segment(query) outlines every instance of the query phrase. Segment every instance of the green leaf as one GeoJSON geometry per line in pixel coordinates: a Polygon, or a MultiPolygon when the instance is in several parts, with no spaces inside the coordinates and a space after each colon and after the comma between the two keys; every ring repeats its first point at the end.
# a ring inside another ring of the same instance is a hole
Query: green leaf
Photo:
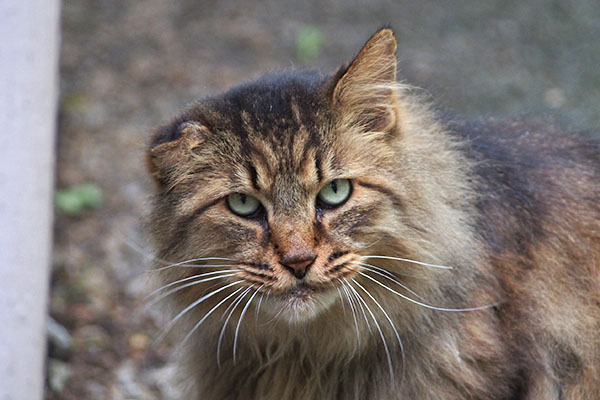
{"type": "Polygon", "coordinates": [[[296,54],[299,61],[304,62],[311,61],[318,57],[322,47],[323,38],[320,28],[313,26],[306,26],[301,28],[296,37],[296,54]]]}
{"type": "Polygon", "coordinates": [[[55,207],[61,212],[68,215],[77,216],[81,215],[86,210],[98,207],[102,202],[102,191],[96,184],[90,183],[85,183],[58,190],[55,195],[55,207]]]}

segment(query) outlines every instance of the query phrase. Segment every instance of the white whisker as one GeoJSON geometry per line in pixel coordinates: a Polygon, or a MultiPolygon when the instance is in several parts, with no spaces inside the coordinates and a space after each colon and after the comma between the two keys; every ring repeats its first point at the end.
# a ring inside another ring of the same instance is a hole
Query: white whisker
{"type": "Polygon", "coordinates": [[[360,308],[367,326],[369,333],[372,333],[372,329],[368,319],[367,316],[366,312],[363,306],[362,302],[359,301],[354,292],[355,291],[350,291],[351,295],[356,299],[356,303],[360,308]]]}
{"type": "MultiPolygon", "coordinates": [[[[216,260],[235,261],[234,259],[223,257],[209,257],[192,259],[175,263],[163,259],[147,253],[141,246],[129,239],[123,235],[115,235],[119,236],[120,240],[133,250],[137,252],[144,257],[148,259],[159,263],[168,266],[177,264],[201,261],[216,260]]],[[[148,271],[149,272],[156,271],[161,269],[156,269],[148,271]]]]}
{"type": "Polygon", "coordinates": [[[150,270],[150,272],[159,272],[168,269],[176,267],[203,268],[228,267],[232,267],[232,264],[222,265],[200,264],[188,264],[190,263],[200,261],[215,261],[213,260],[222,261],[236,261],[228,258],[214,257],[205,257],[203,258],[198,258],[186,260],[175,263],[170,264],[156,269],[150,270]]]}
{"type": "Polygon", "coordinates": [[[410,263],[429,267],[434,268],[451,270],[454,268],[453,267],[422,262],[405,258],[386,256],[382,256],[372,255],[370,256],[362,256],[363,258],[368,259],[384,259],[400,261],[406,262],[410,263]]]}
{"type": "Polygon", "coordinates": [[[174,317],[169,324],[164,327],[159,335],[154,343],[161,342],[178,320],[190,310],[209,298],[222,291],[236,284],[243,282],[242,280],[239,280],[224,286],[209,293],[203,296],[188,306],[174,317]]]}
{"type": "MultiPolygon", "coordinates": [[[[222,315],[221,316],[221,320],[225,319],[227,314],[228,314],[232,307],[234,307],[237,303],[235,302],[239,299],[235,299],[237,300],[232,301],[227,307],[224,311],[222,315]]],[[[251,287],[252,286],[245,288],[247,289],[251,287]]]]}
{"type": "Polygon", "coordinates": [[[405,277],[407,277],[419,279],[423,279],[425,277],[421,276],[415,275],[397,271],[392,271],[375,265],[362,262],[358,261],[352,261],[352,262],[360,265],[364,265],[372,267],[386,274],[391,277],[395,278],[399,275],[405,277]]]}
{"type": "Polygon", "coordinates": [[[339,287],[336,287],[340,300],[341,305],[343,310],[344,315],[346,314],[346,310],[345,303],[344,299],[343,299],[341,291],[339,287]]]}
{"type": "Polygon", "coordinates": [[[241,302],[246,295],[253,288],[250,286],[239,295],[231,304],[235,304],[231,309],[224,323],[219,336],[217,347],[217,363],[219,368],[221,368],[220,355],[220,350],[223,338],[225,333],[226,327],[234,312],[237,307],[241,302]]]}
{"type": "MultiPolygon", "coordinates": [[[[358,282],[354,279],[351,280],[371,298],[371,299],[378,307],[384,315],[388,321],[392,328],[396,337],[401,351],[402,365],[402,371],[401,386],[404,380],[405,370],[405,356],[403,344],[399,334],[392,320],[384,309],[378,301],[358,282]]],[[[392,375],[392,385],[394,378],[392,375]]]]}
{"type": "Polygon", "coordinates": [[[382,240],[382,238],[380,238],[371,243],[367,245],[360,247],[359,250],[363,250],[367,248],[371,247],[378,243],[378,242],[382,240]]]}
{"type": "Polygon", "coordinates": [[[448,308],[432,306],[425,303],[420,302],[409,297],[392,289],[366,274],[359,271],[358,273],[362,275],[376,283],[386,289],[408,301],[426,308],[439,311],[456,312],[478,311],[486,309],[491,308],[500,304],[499,302],[477,307],[457,309],[453,308],[448,308]]]}
{"type": "Polygon", "coordinates": [[[269,321],[268,321],[261,325],[261,326],[265,326],[269,324],[275,320],[283,311],[285,309],[281,308],[280,309],[269,321]]]}
{"type": "Polygon", "coordinates": [[[187,341],[191,336],[208,317],[219,307],[229,299],[239,292],[245,288],[242,286],[224,298],[209,311],[199,320],[185,337],[176,350],[177,351],[182,348],[187,341]]]}
{"type": "Polygon", "coordinates": [[[235,276],[237,273],[228,273],[228,274],[202,279],[181,285],[171,289],[159,295],[147,303],[147,305],[143,308],[148,308],[152,306],[166,297],[172,294],[189,287],[205,282],[211,281],[228,277],[235,276]]]}
{"type": "Polygon", "coordinates": [[[115,234],[119,239],[129,247],[134,250],[139,254],[148,259],[154,261],[164,264],[171,264],[166,261],[156,257],[152,254],[148,254],[143,248],[132,240],[128,239],[126,236],[119,234],[115,234]]]}
{"type": "Polygon", "coordinates": [[[268,297],[268,293],[270,293],[270,288],[268,292],[262,292],[261,296],[260,296],[258,304],[256,308],[255,315],[255,324],[257,325],[258,323],[259,311],[262,304],[263,298],[265,297],[265,293],[268,297]]]}
{"type": "Polygon", "coordinates": [[[360,265],[362,269],[369,271],[390,280],[418,298],[424,301],[423,297],[418,294],[410,289],[405,285],[394,278],[387,275],[391,275],[388,271],[379,267],[369,264],[359,262],[358,265],[360,265]],[[387,274],[385,274],[376,270],[385,271],[387,274]]]}
{"type": "Polygon", "coordinates": [[[144,297],[146,300],[152,297],[156,294],[165,289],[174,285],[197,278],[199,278],[212,275],[225,274],[227,273],[241,271],[241,269],[237,269],[233,270],[222,270],[209,272],[195,275],[178,280],[167,284],[153,291],[144,297]]]}
{"type": "Polygon", "coordinates": [[[245,314],[247,311],[251,303],[254,298],[258,293],[263,286],[264,288],[264,284],[257,289],[255,291],[249,299],[247,303],[242,310],[235,330],[233,348],[233,362],[235,365],[236,361],[236,351],[238,339],[239,330],[243,319],[245,314]]]}
{"type": "Polygon", "coordinates": [[[357,338],[357,346],[361,345],[360,344],[360,333],[358,325],[357,318],[356,310],[354,306],[354,302],[349,293],[344,282],[341,279],[337,278],[337,279],[340,283],[344,292],[345,293],[352,312],[353,317],[356,330],[357,338]]]}
{"type": "Polygon", "coordinates": [[[359,301],[362,303],[369,313],[379,333],[379,335],[383,343],[388,363],[389,370],[391,379],[393,385],[394,376],[393,371],[393,367],[392,363],[391,356],[388,345],[382,330],[373,313],[364,300],[360,294],[355,290],[349,282],[348,287],[353,291],[359,301]]]}

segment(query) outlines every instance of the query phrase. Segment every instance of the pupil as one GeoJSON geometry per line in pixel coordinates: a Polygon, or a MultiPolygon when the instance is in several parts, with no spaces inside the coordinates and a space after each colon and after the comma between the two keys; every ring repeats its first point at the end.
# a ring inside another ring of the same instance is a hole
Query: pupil
{"type": "Polygon", "coordinates": [[[246,196],[245,194],[241,194],[240,197],[241,202],[244,204],[246,203],[246,196]]]}
{"type": "Polygon", "coordinates": [[[333,192],[337,194],[337,185],[335,181],[332,181],[330,185],[330,186],[333,191],[333,192]]]}

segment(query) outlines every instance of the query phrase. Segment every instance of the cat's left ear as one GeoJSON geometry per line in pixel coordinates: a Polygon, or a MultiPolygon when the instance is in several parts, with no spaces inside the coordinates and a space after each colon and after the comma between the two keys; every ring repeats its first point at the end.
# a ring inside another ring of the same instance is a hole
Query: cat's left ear
{"type": "Polygon", "coordinates": [[[374,34],[363,47],[348,67],[342,67],[330,82],[332,104],[339,109],[343,115],[349,116],[354,119],[354,123],[360,124],[365,129],[372,131],[386,132],[392,129],[396,123],[396,95],[395,91],[397,62],[395,53],[397,44],[393,30],[386,28],[374,34]]]}
{"type": "Polygon", "coordinates": [[[180,124],[173,128],[169,127],[165,129],[166,134],[157,133],[154,139],[160,143],[151,146],[147,154],[147,165],[151,175],[155,178],[158,183],[165,184],[172,176],[177,174],[182,165],[186,165],[194,151],[201,146],[209,132],[207,128],[198,122],[193,121],[189,121],[180,124]],[[173,134],[176,136],[176,139],[163,141],[165,134],[167,137],[173,134]]]}

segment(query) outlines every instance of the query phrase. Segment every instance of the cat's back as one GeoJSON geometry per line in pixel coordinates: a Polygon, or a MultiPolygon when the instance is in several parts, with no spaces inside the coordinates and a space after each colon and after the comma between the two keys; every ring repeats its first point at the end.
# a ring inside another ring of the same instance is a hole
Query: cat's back
{"type": "Polygon", "coordinates": [[[462,121],[453,119],[446,122],[450,130],[464,145],[463,149],[468,159],[474,161],[474,171],[479,198],[479,207],[482,212],[493,212],[494,206],[510,211],[504,215],[512,215],[521,219],[515,230],[539,228],[547,222],[575,225],[581,223],[597,227],[591,234],[599,235],[598,228],[600,224],[600,141],[590,139],[562,130],[554,124],[537,120],[494,120],[462,121]]]}
{"type": "MultiPolygon", "coordinates": [[[[474,163],[473,173],[477,196],[476,231],[486,246],[488,256],[500,285],[505,304],[499,308],[498,314],[515,353],[529,364],[528,370],[543,376],[554,376],[572,390],[580,390],[575,398],[595,398],[598,394],[593,384],[596,365],[600,365],[600,341],[597,330],[600,319],[600,142],[583,138],[560,130],[551,124],[519,120],[503,121],[490,119],[473,122],[449,121],[447,126],[463,145],[464,152],[474,163]]],[[[552,398],[555,389],[549,379],[536,388],[539,398],[552,398]]],[[[532,376],[525,376],[525,380],[538,380],[532,376]]]]}
{"type": "Polygon", "coordinates": [[[477,192],[478,230],[495,252],[516,252],[522,254],[537,248],[546,241],[551,241],[557,246],[564,246],[568,240],[570,246],[563,249],[563,255],[589,254],[586,264],[592,264],[600,271],[600,142],[558,129],[555,125],[534,120],[499,120],[489,119],[470,122],[452,120],[448,122],[449,130],[464,144],[463,148],[467,158],[473,161],[474,184],[477,192]]]}

